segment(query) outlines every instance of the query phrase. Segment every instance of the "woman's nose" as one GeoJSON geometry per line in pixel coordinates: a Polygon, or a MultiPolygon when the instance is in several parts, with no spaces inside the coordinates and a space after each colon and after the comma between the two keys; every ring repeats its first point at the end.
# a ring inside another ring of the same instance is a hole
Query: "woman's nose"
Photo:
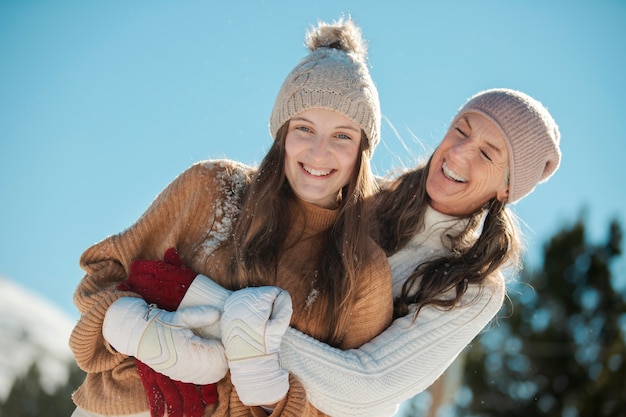
{"type": "Polygon", "coordinates": [[[316,136],[312,143],[311,148],[311,153],[315,158],[320,159],[326,157],[328,149],[328,142],[325,137],[321,136],[316,136]]]}
{"type": "Polygon", "coordinates": [[[472,158],[476,152],[470,140],[464,140],[458,142],[452,146],[449,150],[449,157],[459,160],[468,159],[472,158]]]}

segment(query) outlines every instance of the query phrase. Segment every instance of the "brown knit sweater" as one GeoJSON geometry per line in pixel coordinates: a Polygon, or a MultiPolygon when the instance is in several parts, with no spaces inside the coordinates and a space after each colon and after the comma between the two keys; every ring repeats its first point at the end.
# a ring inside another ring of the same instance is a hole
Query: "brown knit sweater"
{"type": "MultiPolygon", "coordinates": [[[[233,197],[242,186],[244,175],[252,169],[230,160],[200,162],[192,166],[178,177],[160,194],[142,217],[127,230],[107,238],[86,250],[79,261],[86,272],[74,295],[74,301],[81,315],[69,340],[77,363],[87,374],[85,381],[73,395],[74,403],[87,410],[104,415],[122,415],[148,411],[148,404],[132,358],[116,352],[102,337],[102,325],[107,308],[118,298],[137,294],[115,290],[116,286],[126,279],[129,265],[135,259],[161,259],[167,248],[176,247],[185,264],[220,283],[225,283],[225,260],[229,254],[214,251],[217,244],[227,236],[232,218],[238,210],[233,197]]],[[[300,203],[304,217],[300,216],[290,237],[298,236],[298,242],[281,255],[277,275],[268,282],[287,290],[292,298],[294,311],[290,325],[314,337],[328,334],[324,324],[315,319],[325,298],[316,292],[315,273],[308,261],[321,245],[320,232],[331,227],[337,216],[337,211],[300,203]]],[[[376,336],[390,324],[392,312],[391,273],[383,251],[372,242],[372,256],[361,266],[357,291],[357,300],[348,330],[342,340],[341,349],[355,348],[376,336]]],[[[264,412],[259,407],[246,407],[240,402],[227,375],[218,385],[219,400],[216,406],[207,408],[204,416],[264,416],[264,412]]],[[[323,415],[306,401],[306,394],[298,380],[291,376],[289,393],[278,405],[272,415],[293,416],[316,416],[323,415]]]]}

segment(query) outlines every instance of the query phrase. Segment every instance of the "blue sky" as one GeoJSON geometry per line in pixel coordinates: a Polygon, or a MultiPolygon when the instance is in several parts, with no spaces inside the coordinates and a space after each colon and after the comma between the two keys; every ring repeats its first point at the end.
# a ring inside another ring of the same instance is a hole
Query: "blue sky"
{"type": "MultiPolygon", "coordinates": [[[[537,259],[547,237],[584,214],[596,241],[606,236],[609,219],[618,218],[626,227],[625,140],[626,76],[626,1],[457,1],[424,2],[420,1],[232,1],[219,3],[206,1],[4,1],[0,1],[0,275],[49,298],[69,314],[78,317],[71,296],[83,274],[77,264],[81,253],[90,245],[131,225],[165,186],[186,167],[201,159],[226,157],[251,163],[260,161],[269,145],[268,119],[277,91],[286,74],[306,53],[303,43],[305,29],[318,20],[331,20],[348,13],[360,25],[369,44],[370,71],[379,90],[384,117],[383,140],[372,162],[379,175],[396,166],[413,164],[417,157],[428,154],[442,137],[452,116],[469,96],[486,88],[505,87],[523,90],[546,104],[561,128],[563,158],[561,168],[552,179],[513,207],[522,220],[531,261],[537,259]]],[[[626,272],[623,261],[616,269],[623,276],[626,272]]]]}

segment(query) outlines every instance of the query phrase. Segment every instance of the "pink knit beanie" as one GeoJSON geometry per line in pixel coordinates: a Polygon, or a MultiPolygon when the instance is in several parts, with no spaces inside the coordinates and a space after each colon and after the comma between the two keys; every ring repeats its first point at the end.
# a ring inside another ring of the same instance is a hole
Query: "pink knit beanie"
{"type": "Polygon", "coordinates": [[[538,101],[524,93],[508,89],[491,89],[479,93],[470,98],[457,114],[455,121],[462,113],[471,112],[480,113],[488,118],[499,128],[507,143],[510,161],[508,202],[512,203],[519,200],[534,190],[536,185],[547,180],[556,170],[560,164],[561,152],[559,147],[560,135],[557,124],[544,106],[538,101]]]}
{"type": "Polygon", "coordinates": [[[306,45],[311,51],[286,77],[277,96],[270,119],[270,133],[274,139],[281,126],[298,113],[313,108],[318,108],[336,111],[358,124],[365,133],[369,142],[368,155],[371,156],[380,139],[381,116],[378,92],[370,76],[366,61],[367,48],[361,36],[360,28],[349,19],[346,21],[340,20],[331,24],[320,22],[317,27],[307,33],[306,45]]]}

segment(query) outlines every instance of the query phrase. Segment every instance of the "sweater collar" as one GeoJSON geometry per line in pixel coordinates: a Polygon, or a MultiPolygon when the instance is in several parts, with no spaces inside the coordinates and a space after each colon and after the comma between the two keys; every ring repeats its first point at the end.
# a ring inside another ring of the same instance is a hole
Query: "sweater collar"
{"type": "Polygon", "coordinates": [[[297,214],[296,220],[294,226],[301,230],[305,236],[313,235],[328,229],[334,225],[339,215],[340,209],[327,209],[304,201],[296,197],[291,204],[297,214]]]}
{"type": "Polygon", "coordinates": [[[444,239],[443,235],[458,236],[468,225],[470,219],[445,214],[438,211],[428,205],[425,212],[423,229],[415,235],[411,241],[411,244],[422,244],[427,241],[434,240],[442,240],[444,245],[449,248],[449,239],[444,239]]]}

